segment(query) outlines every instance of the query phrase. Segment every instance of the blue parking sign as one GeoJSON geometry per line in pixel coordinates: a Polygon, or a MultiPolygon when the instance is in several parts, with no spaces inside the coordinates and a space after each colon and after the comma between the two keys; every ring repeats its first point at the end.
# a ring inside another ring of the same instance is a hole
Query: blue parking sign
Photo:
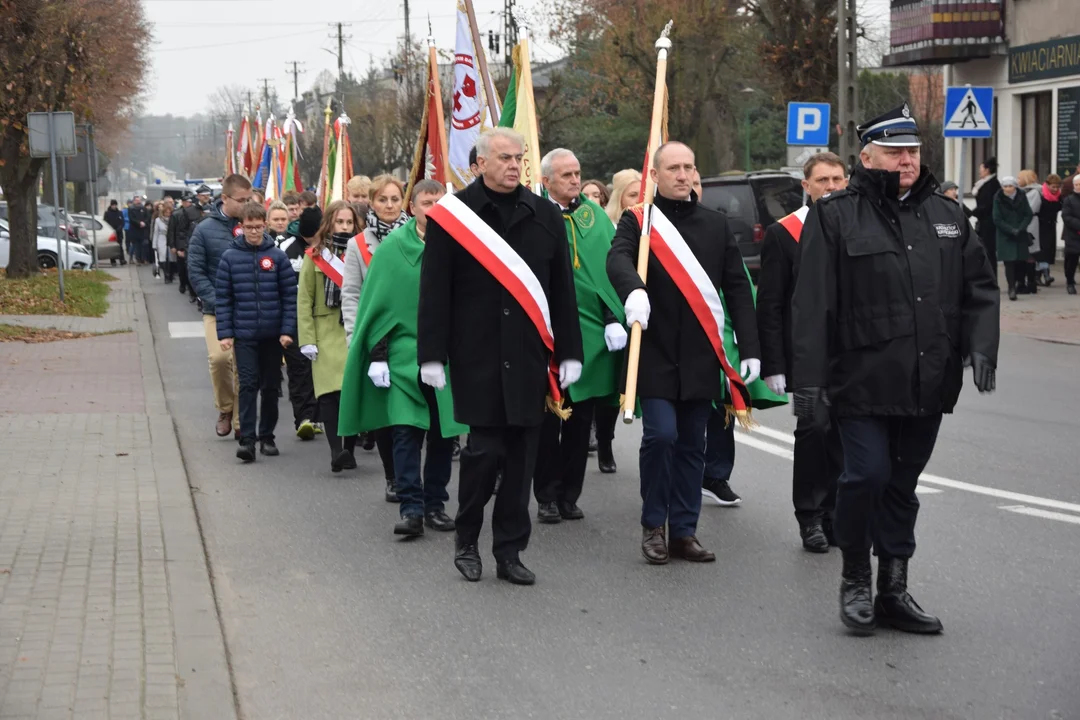
{"type": "Polygon", "coordinates": [[[787,125],[787,145],[818,146],[828,146],[830,130],[830,103],[804,103],[790,102],[788,106],[787,125]]]}

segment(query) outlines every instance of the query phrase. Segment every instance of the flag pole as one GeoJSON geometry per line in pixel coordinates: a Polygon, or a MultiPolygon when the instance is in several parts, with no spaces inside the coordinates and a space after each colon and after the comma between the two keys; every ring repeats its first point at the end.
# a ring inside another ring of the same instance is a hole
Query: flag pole
{"type": "MultiPolygon", "coordinates": [[[[653,104],[648,145],[649,156],[646,166],[646,182],[643,197],[643,226],[639,244],[637,271],[642,281],[646,282],[650,245],[652,204],[655,192],[655,184],[648,169],[652,164],[652,154],[660,145],[666,95],[666,73],[668,53],[672,46],[669,36],[673,23],[670,19],[655,44],[658,55],[653,104]]],[[[631,329],[629,345],[626,387],[622,409],[624,423],[632,423],[635,411],[642,333],[641,325],[635,322],[631,329]]]]}
{"type": "Polygon", "coordinates": [[[531,62],[529,44],[529,26],[521,22],[519,26],[520,37],[518,50],[521,58],[521,77],[519,81],[519,90],[524,89],[530,96],[529,105],[534,116],[528,127],[528,133],[525,139],[527,148],[525,160],[532,165],[530,169],[531,190],[537,195],[541,194],[541,184],[540,179],[538,130],[535,115],[535,105],[531,73],[531,62]]]}
{"type": "Polygon", "coordinates": [[[320,176],[316,190],[318,195],[318,207],[322,209],[326,205],[325,201],[329,174],[327,165],[330,141],[331,124],[330,120],[332,113],[331,106],[333,97],[329,96],[324,113],[324,143],[320,168],[320,176]]]}
{"type": "Polygon", "coordinates": [[[496,100],[489,95],[494,91],[494,86],[491,80],[487,64],[485,51],[480,38],[476,17],[472,0],[463,0],[469,21],[474,49],[474,56],[477,62],[480,79],[492,125],[497,126],[499,122],[499,115],[496,100]]]}
{"type": "Polygon", "coordinates": [[[442,166],[449,177],[450,170],[447,134],[442,99],[441,83],[439,77],[437,53],[433,36],[429,38],[429,59],[432,75],[432,91],[435,95],[436,119],[441,144],[442,166]]]}

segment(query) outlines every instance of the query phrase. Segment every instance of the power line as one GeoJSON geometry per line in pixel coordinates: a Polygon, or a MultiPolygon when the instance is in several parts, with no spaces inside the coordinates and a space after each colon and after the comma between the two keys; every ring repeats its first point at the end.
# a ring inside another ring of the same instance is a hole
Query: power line
{"type": "MultiPolygon", "coordinates": [[[[293,32],[285,34],[273,36],[266,36],[237,40],[231,40],[224,44],[230,46],[247,43],[261,43],[272,40],[291,38],[301,35],[309,35],[314,33],[321,32],[321,30],[308,30],[310,31],[293,32]]],[[[222,48],[223,44],[219,42],[205,45],[192,46],[169,48],[155,48],[153,52],[174,52],[201,49],[214,48],[222,48]]]]}
{"type": "Polygon", "coordinates": [[[292,70],[287,72],[293,75],[294,85],[294,100],[298,100],[300,96],[298,88],[298,76],[301,74],[306,74],[307,71],[299,68],[298,66],[304,64],[303,62],[293,61],[288,61],[286,65],[292,65],[292,70]]]}

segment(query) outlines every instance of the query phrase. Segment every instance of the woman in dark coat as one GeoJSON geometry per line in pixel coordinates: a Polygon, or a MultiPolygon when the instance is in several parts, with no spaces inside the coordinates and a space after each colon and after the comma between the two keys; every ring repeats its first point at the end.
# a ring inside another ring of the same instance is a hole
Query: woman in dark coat
{"type": "Polygon", "coordinates": [[[986,159],[979,167],[980,179],[973,188],[976,201],[975,216],[977,220],[976,230],[990,260],[993,266],[995,278],[997,277],[997,263],[998,259],[996,249],[997,236],[993,216],[994,200],[1002,188],[996,176],[998,167],[996,159],[992,157],[986,159]]]}
{"type": "Polygon", "coordinates": [[[1038,212],[1040,251],[1037,256],[1037,280],[1040,285],[1049,286],[1054,279],[1050,272],[1050,266],[1056,264],[1057,239],[1057,219],[1062,207],[1061,192],[1061,178],[1055,174],[1049,174],[1041,188],[1042,201],[1038,212]]]}
{"type": "Polygon", "coordinates": [[[1025,194],[1019,191],[1017,179],[1013,177],[1001,178],[1001,189],[995,197],[992,213],[996,230],[997,258],[1004,263],[1009,300],[1017,300],[1016,282],[1018,278],[1022,278],[1027,263],[1029,239],[1028,226],[1032,219],[1032,211],[1025,194]]]}

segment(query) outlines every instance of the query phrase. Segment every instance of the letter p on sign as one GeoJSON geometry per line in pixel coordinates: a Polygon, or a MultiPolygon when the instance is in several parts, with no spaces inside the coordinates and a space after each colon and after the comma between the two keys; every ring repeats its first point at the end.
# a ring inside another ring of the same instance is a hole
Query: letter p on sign
{"type": "Polygon", "coordinates": [[[787,145],[816,146],[824,147],[828,145],[829,133],[830,105],[826,103],[788,103],[787,132],[787,145]]]}

